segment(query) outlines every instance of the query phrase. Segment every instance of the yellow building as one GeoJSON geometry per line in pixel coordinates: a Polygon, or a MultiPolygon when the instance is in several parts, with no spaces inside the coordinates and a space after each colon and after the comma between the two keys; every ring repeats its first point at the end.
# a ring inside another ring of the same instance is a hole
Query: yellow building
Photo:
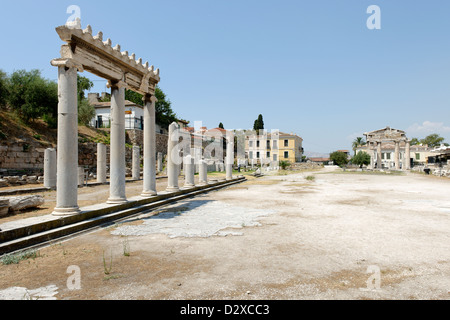
{"type": "Polygon", "coordinates": [[[250,135],[246,137],[245,150],[249,164],[268,163],[274,161],[289,161],[290,163],[301,162],[303,154],[303,149],[302,145],[303,139],[297,135],[279,132],[279,134],[255,135],[250,135]]]}

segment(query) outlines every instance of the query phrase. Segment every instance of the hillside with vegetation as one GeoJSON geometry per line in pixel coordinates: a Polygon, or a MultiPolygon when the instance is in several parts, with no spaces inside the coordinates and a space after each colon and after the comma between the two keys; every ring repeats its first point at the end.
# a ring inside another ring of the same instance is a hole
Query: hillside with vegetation
{"type": "MultiPolygon", "coordinates": [[[[8,75],[0,69],[0,145],[7,145],[18,144],[44,148],[55,147],[57,143],[57,119],[58,97],[58,86],[56,82],[43,78],[39,70],[19,70],[8,75]]],[[[89,127],[89,123],[95,116],[95,109],[89,103],[85,93],[93,87],[93,83],[87,78],[78,75],[78,97],[79,139],[80,143],[92,142],[109,144],[109,129],[97,129],[89,127]]],[[[167,126],[172,122],[177,120],[177,116],[172,109],[170,101],[162,90],[158,87],[155,94],[158,100],[156,104],[156,119],[161,125],[167,126]]],[[[130,91],[126,91],[126,99],[142,105],[142,96],[130,91]]]]}

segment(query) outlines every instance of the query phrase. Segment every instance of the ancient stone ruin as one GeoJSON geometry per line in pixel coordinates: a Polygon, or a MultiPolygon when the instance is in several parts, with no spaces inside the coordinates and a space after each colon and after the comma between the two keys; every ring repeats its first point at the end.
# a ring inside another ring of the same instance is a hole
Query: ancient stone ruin
{"type": "Polygon", "coordinates": [[[59,94],[58,117],[57,190],[57,203],[53,215],[69,215],[79,213],[78,200],[78,175],[77,78],[78,72],[87,71],[106,79],[111,90],[111,115],[110,178],[110,195],[108,203],[117,204],[127,202],[125,191],[126,164],[125,159],[125,88],[144,95],[144,141],[143,145],[144,153],[143,196],[152,196],[156,194],[155,185],[156,174],[155,170],[156,162],[155,133],[155,89],[160,80],[159,71],[140,58],[136,60],[135,53],[129,55],[128,51],[121,51],[120,45],[112,46],[112,41],[108,38],[105,42],[101,31],[94,36],[90,25],[83,30],[77,26],[65,26],[56,27],[57,33],[65,43],[61,48],[61,57],[51,61],[52,66],[58,67],[58,82],[59,94]]]}

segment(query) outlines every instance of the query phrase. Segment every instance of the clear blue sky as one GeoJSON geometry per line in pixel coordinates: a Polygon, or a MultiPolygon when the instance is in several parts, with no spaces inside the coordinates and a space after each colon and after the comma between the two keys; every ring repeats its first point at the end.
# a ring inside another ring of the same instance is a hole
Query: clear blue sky
{"type": "MultiPolygon", "coordinates": [[[[192,122],[201,120],[207,127],[216,127],[222,121],[227,129],[250,129],[258,115],[263,114],[266,128],[296,133],[303,138],[305,150],[326,153],[339,149],[350,149],[352,140],[363,133],[389,126],[407,131],[408,137],[423,137],[436,131],[450,141],[450,0],[420,1],[345,0],[271,1],[260,0],[222,1],[215,0],[105,1],[1,1],[0,5],[1,46],[0,55],[0,69],[8,73],[21,69],[40,69],[46,78],[56,79],[57,69],[50,66],[50,60],[59,56],[59,49],[62,43],[54,29],[68,20],[67,7],[73,4],[80,6],[83,28],[91,23],[94,32],[103,31],[104,37],[153,65],[161,70],[160,86],[170,99],[177,115],[192,122]],[[369,30],[366,26],[368,6],[373,4],[381,7],[381,30],[369,30]]],[[[105,91],[105,81],[95,81],[95,92],[105,91]]],[[[85,72],[90,79],[100,80],[85,72]]]]}

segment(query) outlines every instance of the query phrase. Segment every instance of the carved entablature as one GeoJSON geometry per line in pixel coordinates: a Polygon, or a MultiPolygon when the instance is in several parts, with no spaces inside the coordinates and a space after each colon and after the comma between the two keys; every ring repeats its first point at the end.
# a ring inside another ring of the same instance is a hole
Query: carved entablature
{"type": "Polygon", "coordinates": [[[366,137],[366,141],[369,142],[373,142],[394,141],[407,141],[406,133],[404,131],[387,127],[386,128],[370,132],[364,134],[366,137]]]}
{"type": "Polygon", "coordinates": [[[68,61],[73,61],[72,64],[77,66],[80,71],[86,70],[98,76],[109,80],[109,84],[120,83],[124,83],[126,88],[145,95],[154,95],[156,86],[160,82],[159,69],[155,70],[153,66],[149,66],[148,62],[143,63],[140,57],[137,61],[134,53],[129,55],[128,51],[121,52],[120,44],[113,47],[110,38],[103,42],[103,34],[100,30],[96,36],[92,36],[92,28],[88,25],[86,29],[76,28],[66,26],[62,26],[55,28],[62,41],[68,43],[61,47],[61,58],[52,60],[52,65],[56,66],[64,64],[68,61]]]}

